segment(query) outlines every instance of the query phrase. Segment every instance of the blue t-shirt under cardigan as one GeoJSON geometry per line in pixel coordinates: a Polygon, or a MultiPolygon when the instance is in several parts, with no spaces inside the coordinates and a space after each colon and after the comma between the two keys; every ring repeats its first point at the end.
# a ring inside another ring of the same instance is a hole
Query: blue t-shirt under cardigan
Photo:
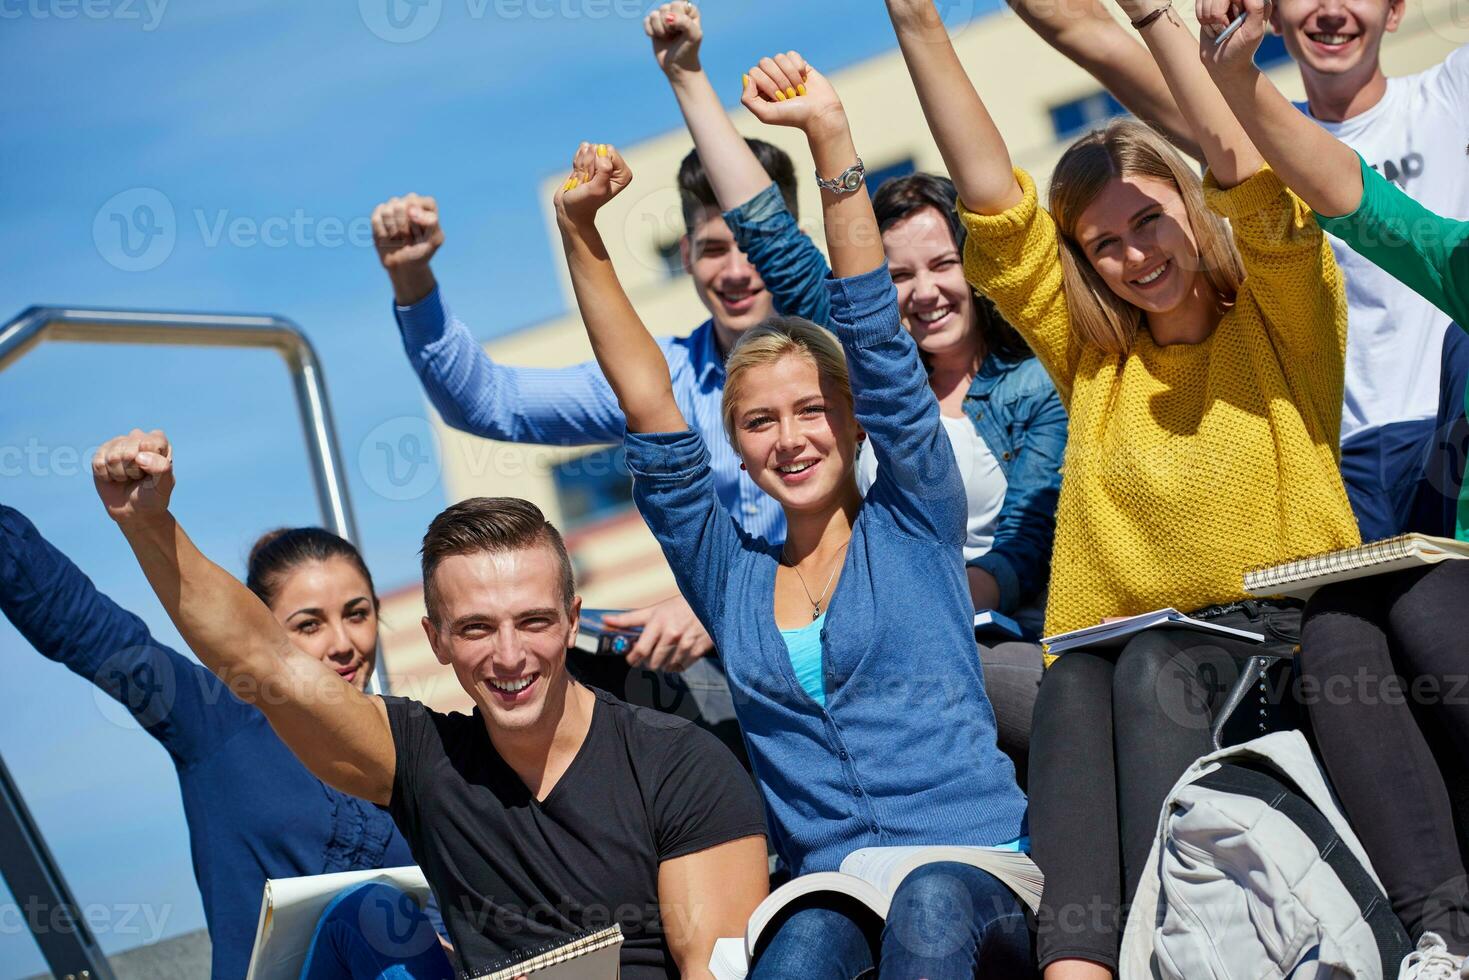
{"type": "Polygon", "coordinates": [[[15,509],[0,505],[0,610],[41,654],[62,664],[119,702],[169,752],[177,771],[194,868],[212,944],[211,978],[237,980],[245,977],[257,927],[265,880],[413,864],[413,858],[386,811],[329,787],[312,775],[281,741],[260,711],[236,698],[216,676],[196,662],[157,642],[140,619],[97,590],[83,573],[15,509]]]}
{"type": "Polygon", "coordinates": [[[962,481],[914,343],[901,326],[894,288],[886,266],[861,276],[829,281],[831,328],[845,349],[858,418],[881,464],[859,514],[821,634],[827,703],[824,709],[801,690],[773,613],[779,547],[742,531],[719,503],[704,442],[695,432],[626,435],[627,458],[639,508],[662,547],[681,588],[720,649],[778,853],[795,874],[835,869],[849,852],[867,846],[934,844],[998,845],[1023,835],[1026,805],[1010,760],[997,749],[994,714],[986,695],[973,636],[973,614],[960,546],[966,527],[966,504],[962,481]]]}

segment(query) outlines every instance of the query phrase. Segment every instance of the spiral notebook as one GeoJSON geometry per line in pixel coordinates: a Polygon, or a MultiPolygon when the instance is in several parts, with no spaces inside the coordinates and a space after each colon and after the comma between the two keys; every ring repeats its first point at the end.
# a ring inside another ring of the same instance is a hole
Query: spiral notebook
{"type": "Polygon", "coordinates": [[[473,980],[512,980],[523,975],[535,980],[617,980],[620,972],[620,950],[624,938],[618,924],[605,929],[588,931],[517,960],[493,966],[486,972],[474,974],[473,980]]]}
{"type": "Polygon", "coordinates": [[[1469,542],[1417,534],[1406,534],[1353,548],[1336,551],[1247,572],[1244,578],[1244,590],[1254,596],[1286,596],[1306,598],[1323,586],[1353,579],[1380,575],[1448,560],[1469,558],[1469,542]]]}

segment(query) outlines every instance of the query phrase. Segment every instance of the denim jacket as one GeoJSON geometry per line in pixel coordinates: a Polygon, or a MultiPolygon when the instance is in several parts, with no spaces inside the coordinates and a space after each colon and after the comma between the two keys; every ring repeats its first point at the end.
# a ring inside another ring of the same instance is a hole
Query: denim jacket
{"type": "Polygon", "coordinates": [[[965,398],[963,409],[995,457],[1007,481],[1007,491],[998,517],[991,550],[968,563],[992,574],[1000,587],[1000,612],[1010,613],[1019,608],[1044,605],[1039,601],[1048,579],[1063,458],[1067,439],[1068,418],[1056,390],[1040,361],[1033,357],[1009,362],[992,354],[986,357],[965,398]]]}
{"type": "MultiPolygon", "coordinates": [[[[1000,590],[1000,611],[1009,614],[1023,607],[1039,606],[1048,577],[1068,418],[1048,374],[1034,357],[1011,362],[992,355],[986,358],[966,397],[963,409],[1001,466],[1009,486],[998,518],[992,551],[969,563],[994,575],[1000,590]]],[[[792,217],[774,183],[739,208],[723,215],[738,245],[759,272],[776,305],[784,314],[802,317],[829,327],[830,305],[826,283],[831,271],[823,255],[792,217]]]]}

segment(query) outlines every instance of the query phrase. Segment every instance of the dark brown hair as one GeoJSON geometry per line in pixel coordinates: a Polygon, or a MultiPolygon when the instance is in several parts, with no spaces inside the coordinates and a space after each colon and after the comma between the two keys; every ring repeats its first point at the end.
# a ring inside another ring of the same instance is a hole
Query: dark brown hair
{"type": "Polygon", "coordinates": [[[537,506],[523,499],[506,497],[474,497],[454,504],[435,517],[424,536],[421,554],[421,567],[426,606],[429,617],[437,622],[436,602],[433,590],[433,574],[444,559],[454,556],[487,553],[503,553],[545,546],[553,550],[559,562],[563,606],[569,613],[574,600],[575,588],[571,563],[562,537],[537,506]]]}
{"type": "MultiPolygon", "coordinates": [[[[695,228],[701,211],[710,208],[721,210],[697,150],[692,150],[684,157],[680,166],[677,179],[683,217],[687,231],[691,233],[695,228]]],[[[747,143],[772,181],[776,183],[787,207],[793,218],[798,218],[797,186],[793,162],[787,153],[771,144],[757,139],[746,139],[747,143]]]]}
{"type": "MultiPolygon", "coordinates": [[[[958,194],[950,178],[921,172],[890,179],[882,183],[874,194],[873,205],[879,225],[879,231],[884,232],[924,208],[934,208],[942,215],[948,226],[961,259],[964,253],[966,231],[957,214],[958,194]]],[[[979,330],[987,351],[1004,360],[1019,361],[1034,354],[1020,335],[1001,315],[989,299],[973,289],[979,330]]]]}
{"type": "Polygon", "coordinates": [[[349,542],[334,533],[318,527],[279,528],[265,533],[252,546],[247,563],[246,586],[268,606],[272,605],[285,580],[302,565],[340,558],[352,564],[366,581],[375,607],[378,603],[372,577],[357,549],[349,542]]]}

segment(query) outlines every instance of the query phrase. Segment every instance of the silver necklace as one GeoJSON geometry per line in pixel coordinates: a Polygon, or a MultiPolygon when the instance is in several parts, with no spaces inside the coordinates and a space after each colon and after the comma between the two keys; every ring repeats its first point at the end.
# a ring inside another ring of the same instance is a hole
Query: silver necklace
{"type": "MultiPolygon", "coordinates": [[[[812,622],[819,618],[821,613],[820,609],[821,603],[825,600],[837,573],[842,565],[842,561],[838,561],[834,564],[826,584],[818,598],[813,599],[798,565],[790,559],[783,543],[782,550],[782,556],[785,561],[795,572],[806,596],[812,607],[812,622]]],[[[839,548],[839,555],[843,553],[850,543],[850,539],[839,548]]]]}

